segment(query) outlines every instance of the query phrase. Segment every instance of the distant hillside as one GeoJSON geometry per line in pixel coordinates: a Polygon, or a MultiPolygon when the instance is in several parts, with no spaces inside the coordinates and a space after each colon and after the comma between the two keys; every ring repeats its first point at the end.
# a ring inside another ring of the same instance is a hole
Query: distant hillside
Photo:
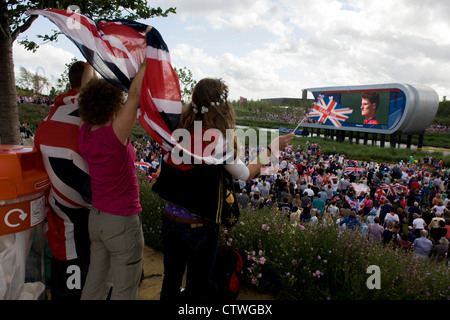
{"type": "Polygon", "coordinates": [[[19,120],[22,124],[24,122],[28,123],[31,130],[34,133],[42,120],[48,115],[50,108],[49,106],[30,103],[24,103],[18,105],[19,116],[19,120]]]}

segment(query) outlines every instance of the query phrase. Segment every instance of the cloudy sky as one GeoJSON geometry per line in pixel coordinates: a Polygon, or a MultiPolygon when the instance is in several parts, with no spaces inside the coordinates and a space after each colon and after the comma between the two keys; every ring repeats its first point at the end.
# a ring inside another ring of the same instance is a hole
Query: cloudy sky
{"type": "MultiPolygon", "coordinates": [[[[177,14],[164,18],[156,18],[144,21],[159,30],[169,47],[173,65],[180,68],[185,67],[191,70],[196,81],[206,77],[220,77],[230,86],[230,99],[237,99],[241,96],[254,100],[281,97],[300,98],[302,89],[315,87],[391,83],[403,83],[424,85],[433,88],[441,97],[450,95],[450,24],[449,20],[450,0],[274,0],[159,0],[148,2],[154,7],[177,7],[177,14]]],[[[24,67],[42,73],[50,79],[59,77],[66,63],[73,57],[83,59],[73,44],[62,36],[58,42],[43,45],[36,53],[25,52],[18,44],[14,45],[15,68],[24,67]]],[[[57,27],[43,17],[39,17],[26,33],[31,40],[37,34],[42,34],[57,27]]]]}

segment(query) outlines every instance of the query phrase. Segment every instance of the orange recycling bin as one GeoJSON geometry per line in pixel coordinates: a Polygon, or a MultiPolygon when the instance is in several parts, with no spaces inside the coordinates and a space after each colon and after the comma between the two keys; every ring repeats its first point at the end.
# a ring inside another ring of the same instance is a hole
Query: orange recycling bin
{"type": "Polygon", "coordinates": [[[34,147],[10,145],[0,145],[0,300],[43,299],[45,295],[45,238],[44,223],[46,211],[46,194],[50,186],[50,182],[44,166],[40,152],[34,147]]]}

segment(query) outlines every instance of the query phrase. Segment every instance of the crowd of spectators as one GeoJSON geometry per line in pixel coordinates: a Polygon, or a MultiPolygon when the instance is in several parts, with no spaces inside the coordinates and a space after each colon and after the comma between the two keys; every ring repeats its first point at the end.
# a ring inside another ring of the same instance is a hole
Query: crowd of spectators
{"type": "Polygon", "coordinates": [[[448,126],[440,124],[431,124],[426,130],[426,132],[430,132],[445,133],[449,133],[450,131],[450,126],[448,126]]]}
{"type": "Polygon", "coordinates": [[[149,181],[156,179],[158,175],[158,172],[162,158],[162,150],[160,146],[151,139],[149,139],[145,136],[141,136],[138,140],[133,142],[134,147],[136,151],[136,167],[144,173],[149,181]]]}
{"type": "Polygon", "coordinates": [[[271,112],[254,112],[253,114],[240,117],[242,119],[262,120],[267,121],[275,121],[293,123],[299,123],[303,120],[308,119],[303,115],[299,115],[298,112],[297,112],[284,111],[279,113],[271,112]]]}
{"type": "MultiPolygon", "coordinates": [[[[449,169],[439,165],[440,162],[432,157],[427,157],[418,161],[393,164],[355,161],[347,158],[343,153],[324,154],[318,144],[308,144],[294,148],[290,147],[280,152],[277,165],[263,172],[255,178],[249,181],[235,180],[235,189],[241,209],[257,210],[266,209],[277,210],[283,213],[290,222],[296,225],[304,226],[322,222],[339,224],[343,228],[356,229],[363,233],[370,239],[388,247],[400,248],[421,258],[441,261],[447,259],[450,235],[449,169]],[[378,191],[387,186],[396,186],[400,191],[380,197],[378,191]],[[428,166],[432,163],[437,165],[428,166]]],[[[146,162],[149,166],[145,169],[148,181],[157,179],[162,153],[158,144],[144,138],[134,143],[138,162],[146,162]]],[[[245,148],[241,159],[248,164],[257,156],[257,150],[245,148]]]]}
{"type": "Polygon", "coordinates": [[[35,94],[36,95],[30,96],[26,96],[18,95],[17,98],[17,103],[20,104],[29,103],[33,104],[44,105],[49,106],[53,104],[53,100],[50,99],[46,97],[39,96],[35,94]]]}
{"type": "MultiPolygon", "coordinates": [[[[411,252],[421,258],[439,261],[447,259],[450,236],[450,203],[448,198],[449,188],[449,170],[439,166],[426,166],[433,159],[427,158],[410,164],[402,162],[394,165],[383,163],[365,162],[361,163],[345,158],[345,154],[334,153],[330,155],[323,154],[318,145],[306,145],[305,149],[300,147],[281,152],[279,166],[272,174],[262,175],[250,181],[235,181],[235,188],[241,208],[250,210],[275,209],[283,213],[290,222],[301,227],[317,223],[338,223],[342,228],[357,229],[370,239],[388,247],[400,248],[406,252],[411,252]],[[378,191],[387,186],[395,186],[401,191],[380,197],[378,191]],[[346,170],[357,167],[362,170],[346,170]]],[[[248,151],[247,160],[251,159],[252,150],[248,151]]]]}
{"type": "Polygon", "coordinates": [[[27,122],[24,122],[20,123],[19,121],[19,128],[21,139],[25,138],[29,138],[34,136],[31,125],[27,122]]]}

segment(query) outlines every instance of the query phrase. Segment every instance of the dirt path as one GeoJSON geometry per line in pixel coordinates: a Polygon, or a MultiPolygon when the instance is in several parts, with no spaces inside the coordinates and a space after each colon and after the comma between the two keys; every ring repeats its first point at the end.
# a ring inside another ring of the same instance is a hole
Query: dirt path
{"type": "MultiPolygon", "coordinates": [[[[144,279],[141,284],[139,290],[139,300],[159,300],[159,298],[163,276],[163,254],[145,245],[144,254],[144,279]]],[[[251,291],[246,288],[243,288],[240,293],[237,299],[240,300],[273,300],[272,296],[264,294],[259,294],[251,291]]]]}

